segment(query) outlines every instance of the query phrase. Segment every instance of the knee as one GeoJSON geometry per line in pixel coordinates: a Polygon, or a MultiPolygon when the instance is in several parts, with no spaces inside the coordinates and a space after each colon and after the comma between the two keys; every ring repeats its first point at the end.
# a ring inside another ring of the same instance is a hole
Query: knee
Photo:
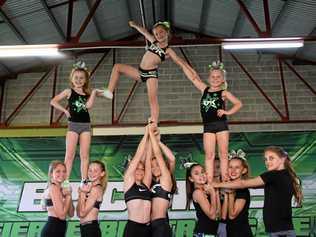
{"type": "Polygon", "coordinates": [[[116,63],[115,63],[113,67],[113,70],[118,71],[120,72],[122,67],[122,64],[116,63]]]}
{"type": "Polygon", "coordinates": [[[149,94],[149,99],[151,104],[156,104],[158,107],[158,98],[156,94],[151,94],[150,96],[149,94]]]}
{"type": "Polygon", "coordinates": [[[75,154],[71,152],[66,152],[65,157],[65,161],[69,160],[73,161],[71,160],[74,160],[75,154]]]}
{"type": "Polygon", "coordinates": [[[219,157],[222,159],[228,159],[228,151],[226,150],[221,150],[223,151],[219,151],[219,157]]]}
{"type": "Polygon", "coordinates": [[[88,162],[89,160],[89,155],[87,154],[80,154],[80,158],[82,162],[83,161],[88,162]]]}
{"type": "Polygon", "coordinates": [[[214,161],[215,159],[215,153],[213,152],[209,152],[205,153],[205,160],[210,161],[214,161]]]}

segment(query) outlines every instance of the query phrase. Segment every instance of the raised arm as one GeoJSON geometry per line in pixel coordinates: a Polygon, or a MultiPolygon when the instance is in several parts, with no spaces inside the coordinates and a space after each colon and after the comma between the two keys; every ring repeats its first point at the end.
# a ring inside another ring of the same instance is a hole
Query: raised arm
{"type": "Polygon", "coordinates": [[[140,162],[145,150],[148,137],[148,130],[146,126],[145,133],[139,144],[136,152],[133,158],[129,163],[127,170],[125,171],[124,178],[124,190],[128,189],[135,181],[134,173],[135,173],[138,163],[140,162]]]}
{"type": "Polygon", "coordinates": [[[155,37],[150,33],[149,33],[147,29],[137,24],[133,21],[129,21],[128,23],[130,27],[134,28],[135,29],[140,33],[146,38],[146,40],[150,41],[152,43],[156,41],[155,37]]]}
{"type": "Polygon", "coordinates": [[[64,99],[67,98],[69,98],[71,94],[71,90],[70,89],[66,89],[60,93],[53,98],[50,102],[50,105],[62,112],[64,112],[68,119],[70,116],[70,114],[68,110],[61,105],[60,104],[59,102],[64,99]]]}
{"type": "Polygon", "coordinates": [[[152,146],[150,140],[147,141],[146,149],[145,162],[144,160],[145,168],[145,172],[143,182],[149,189],[152,181],[151,158],[152,160],[152,146]]]}
{"type": "Polygon", "coordinates": [[[149,125],[149,132],[150,140],[152,145],[154,156],[155,156],[159,167],[161,172],[161,180],[163,180],[163,179],[171,183],[171,177],[170,172],[163,158],[158,142],[156,136],[154,135],[154,131],[152,131],[156,128],[152,123],[150,124],[149,125]]]}
{"type": "Polygon", "coordinates": [[[167,52],[170,57],[183,71],[186,76],[193,84],[196,88],[202,92],[204,91],[207,86],[206,85],[200,78],[196,71],[186,62],[180,57],[176,54],[174,50],[168,47],[167,52]]]}
{"type": "Polygon", "coordinates": [[[159,145],[162,151],[166,157],[168,161],[169,167],[170,172],[173,173],[175,169],[176,163],[176,159],[173,153],[169,147],[160,141],[159,140],[159,145]]]}

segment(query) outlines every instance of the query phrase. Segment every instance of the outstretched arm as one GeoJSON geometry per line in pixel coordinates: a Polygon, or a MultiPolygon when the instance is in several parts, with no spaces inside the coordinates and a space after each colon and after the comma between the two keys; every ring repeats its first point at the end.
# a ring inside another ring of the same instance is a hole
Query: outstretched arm
{"type": "Polygon", "coordinates": [[[264,186],[264,183],[261,177],[259,176],[254,178],[243,180],[238,180],[230,182],[212,183],[212,185],[216,188],[222,188],[235,189],[252,188],[264,186]]]}
{"type": "Polygon", "coordinates": [[[174,50],[168,47],[167,52],[170,57],[183,71],[186,76],[193,84],[196,88],[202,92],[204,91],[207,86],[206,85],[200,78],[196,71],[186,62],[180,57],[176,54],[174,50]]]}
{"type": "Polygon", "coordinates": [[[146,38],[146,40],[150,41],[152,43],[157,40],[155,38],[152,34],[149,33],[147,29],[137,24],[133,21],[129,21],[128,23],[130,27],[134,28],[135,29],[140,33],[146,38]]]}

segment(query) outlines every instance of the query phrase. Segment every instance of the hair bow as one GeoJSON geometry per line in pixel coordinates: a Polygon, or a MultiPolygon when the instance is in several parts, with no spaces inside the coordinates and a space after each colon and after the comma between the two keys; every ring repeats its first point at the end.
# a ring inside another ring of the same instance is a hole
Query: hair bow
{"type": "Polygon", "coordinates": [[[238,151],[233,150],[230,152],[228,156],[229,160],[236,158],[243,159],[241,160],[247,161],[246,157],[246,153],[241,149],[236,150],[238,151]]]}
{"type": "Polygon", "coordinates": [[[79,69],[88,70],[88,68],[86,66],[85,62],[80,60],[78,61],[77,62],[73,64],[73,68],[75,69],[79,69]]]}
{"type": "Polygon", "coordinates": [[[224,69],[224,64],[222,62],[218,61],[213,61],[212,64],[211,64],[207,66],[211,69],[209,70],[216,70],[218,69],[223,71],[224,69]]]}
{"type": "Polygon", "coordinates": [[[170,22],[166,21],[158,21],[154,26],[154,27],[159,25],[163,25],[168,29],[170,29],[170,22]]]}
{"type": "Polygon", "coordinates": [[[187,162],[183,164],[184,168],[189,169],[194,165],[195,165],[199,164],[195,162],[187,162]]]}

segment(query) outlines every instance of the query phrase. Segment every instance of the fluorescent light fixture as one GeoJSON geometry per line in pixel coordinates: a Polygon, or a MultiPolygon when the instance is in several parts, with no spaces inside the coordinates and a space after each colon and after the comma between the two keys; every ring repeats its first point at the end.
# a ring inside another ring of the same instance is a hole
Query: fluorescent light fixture
{"type": "Polygon", "coordinates": [[[223,42],[222,45],[223,49],[272,49],[291,48],[296,48],[303,47],[305,41],[301,40],[289,41],[280,41],[274,40],[270,41],[266,40],[263,40],[259,41],[255,41],[245,42],[247,41],[241,42],[223,42]]]}
{"type": "Polygon", "coordinates": [[[26,45],[6,46],[0,46],[0,56],[1,58],[12,57],[32,57],[30,56],[37,57],[35,56],[42,57],[60,57],[64,55],[61,52],[60,53],[56,44],[49,44],[47,45],[26,45]]]}

